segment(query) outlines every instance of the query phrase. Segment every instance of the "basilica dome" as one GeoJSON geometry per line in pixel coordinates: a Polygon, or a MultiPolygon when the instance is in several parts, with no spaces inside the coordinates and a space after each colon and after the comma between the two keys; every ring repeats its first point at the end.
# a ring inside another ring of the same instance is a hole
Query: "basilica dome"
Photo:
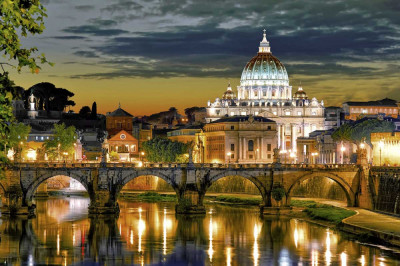
{"type": "Polygon", "coordinates": [[[287,72],[284,66],[277,58],[273,56],[270,50],[269,42],[267,41],[265,32],[263,33],[263,39],[260,43],[259,51],[257,55],[252,58],[246,65],[243,70],[240,82],[241,86],[289,86],[289,80],[287,72]]]}

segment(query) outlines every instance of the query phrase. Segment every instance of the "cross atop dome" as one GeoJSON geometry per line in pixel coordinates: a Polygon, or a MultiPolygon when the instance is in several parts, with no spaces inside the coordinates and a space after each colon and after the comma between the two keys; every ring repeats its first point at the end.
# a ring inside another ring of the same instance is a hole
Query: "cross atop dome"
{"type": "Polygon", "coordinates": [[[271,53],[270,46],[268,40],[266,38],[266,31],[264,28],[263,33],[263,38],[261,42],[260,43],[259,49],[259,53],[271,53]]]}

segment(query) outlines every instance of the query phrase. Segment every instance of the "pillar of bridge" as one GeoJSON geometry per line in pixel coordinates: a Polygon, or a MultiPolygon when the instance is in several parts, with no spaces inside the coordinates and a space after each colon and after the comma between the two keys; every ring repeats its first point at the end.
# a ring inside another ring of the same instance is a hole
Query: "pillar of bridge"
{"type": "Polygon", "coordinates": [[[89,213],[89,217],[99,217],[119,214],[119,206],[117,200],[117,194],[116,189],[112,187],[108,184],[107,169],[103,169],[92,169],[91,174],[91,183],[88,187],[88,193],[90,198],[89,213]]]}
{"type": "Polygon", "coordinates": [[[177,192],[178,198],[178,203],[176,206],[176,213],[179,214],[195,214],[193,215],[201,214],[205,214],[206,212],[205,208],[203,204],[204,192],[203,194],[198,190],[196,186],[192,184],[188,184],[183,190],[182,188],[178,194],[177,192]]]}
{"type": "Polygon", "coordinates": [[[18,171],[7,170],[5,173],[6,177],[3,181],[4,193],[2,196],[1,215],[12,216],[16,216],[21,215],[29,217],[33,214],[32,210],[28,209],[28,207],[23,205],[23,192],[19,180],[20,180],[19,176],[20,172],[18,171]]]}
{"type": "Polygon", "coordinates": [[[40,184],[36,191],[35,196],[37,198],[45,198],[49,197],[47,186],[47,181],[45,181],[41,184],[40,184]]]}

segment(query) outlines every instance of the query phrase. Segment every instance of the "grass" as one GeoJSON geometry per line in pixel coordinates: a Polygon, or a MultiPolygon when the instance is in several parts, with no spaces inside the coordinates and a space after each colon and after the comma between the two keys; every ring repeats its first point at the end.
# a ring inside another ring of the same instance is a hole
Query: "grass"
{"type": "Polygon", "coordinates": [[[174,202],[177,200],[175,195],[160,194],[155,192],[144,192],[146,193],[137,194],[133,194],[123,195],[121,196],[125,199],[130,199],[142,201],[147,202],[174,202]]]}
{"type": "Polygon", "coordinates": [[[237,197],[221,195],[214,198],[215,200],[216,201],[228,203],[233,203],[243,205],[259,205],[261,201],[259,198],[247,198],[237,197]]]}
{"type": "Polygon", "coordinates": [[[316,203],[311,203],[309,200],[308,203],[304,203],[305,207],[307,207],[303,210],[311,219],[321,220],[334,223],[336,225],[341,223],[343,219],[344,219],[353,215],[357,213],[354,211],[329,205],[316,203]]]}

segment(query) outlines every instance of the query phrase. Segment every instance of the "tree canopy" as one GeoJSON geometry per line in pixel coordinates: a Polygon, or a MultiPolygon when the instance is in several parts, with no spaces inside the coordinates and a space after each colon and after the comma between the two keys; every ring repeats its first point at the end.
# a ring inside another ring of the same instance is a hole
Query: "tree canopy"
{"type": "Polygon", "coordinates": [[[332,134],[333,140],[338,141],[349,141],[355,143],[359,143],[364,140],[368,144],[371,146],[371,133],[378,132],[390,132],[394,131],[395,127],[394,123],[390,121],[385,120],[373,119],[365,119],[360,121],[356,121],[352,123],[344,124],[335,130],[332,134]]]}
{"type": "Polygon", "coordinates": [[[164,138],[157,137],[153,139],[143,143],[143,149],[146,154],[146,159],[150,162],[166,163],[179,162],[183,163],[188,161],[188,153],[191,143],[188,144],[180,142],[174,141],[164,138]]]}
{"type": "Polygon", "coordinates": [[[44,144],[44,150],[48,155],[50,159],[56,159],[66,157],[72,157],[75,152],[75,148],[74,144],[76,143],[77,136],[76,132],[76,128],[73,126],[66,127],[65,124],[54,124],[53,138],[45,141],[44,144]]]}
{"type": "Polygon", "coordinates": [[[41,34],[45,28],[44,23],[44,18],[47,17],[46,10],[39,0],[3,0],[0,4],[0,49],[4,56],[10,60],[16,60],[18,64],[16,69],[19,71],[26,66],[33,72],[39,73],[38,72],[40,68],[39,64],[47,63],[47,60],[44,54],[38,55],[34,54],[39,50],[35,47],[30,47],[26,48],[22,46],[21,37],[26,37],[29,35],[41,34]]]}

